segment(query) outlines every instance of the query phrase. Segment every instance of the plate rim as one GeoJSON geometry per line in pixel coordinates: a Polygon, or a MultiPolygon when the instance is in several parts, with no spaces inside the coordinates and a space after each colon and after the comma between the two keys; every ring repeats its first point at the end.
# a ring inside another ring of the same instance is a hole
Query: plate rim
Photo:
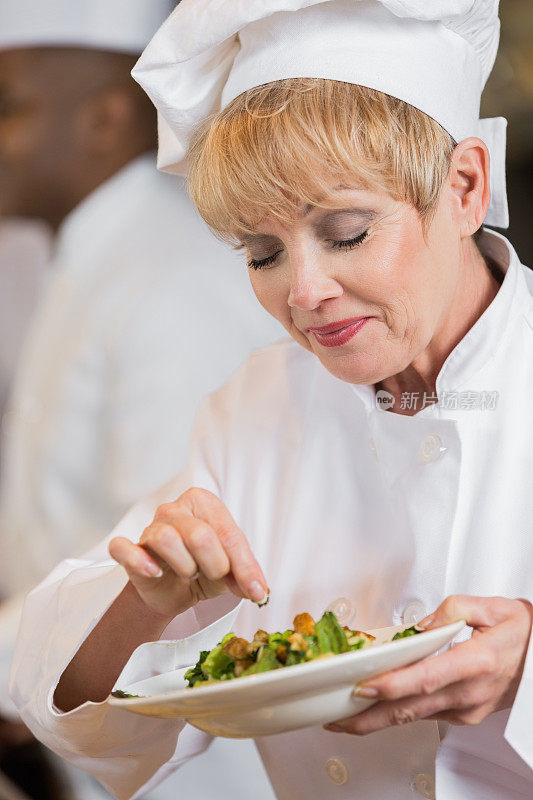
{"type": "MultiPolygon", "coordinates": [[[[379,654],[393,642],[389,641],[375,646],[324,657],[292,666],[288,669],[273,670],[246,676],[244,681],[239,680],[223,681],[194,689],[194,695],[189,687],[170,690],[156,694],[127,698],[115,698],[110,694],[106,700],[110,705],[126,709],[136,706],[161,702],[178,701],[183,697],[197,697],[199,702],[201,698],[208,700],[226,694],[229,699],[244,692],[251,687],[273,686],[290,678],[291,682],[297,681],[299,676],[303,674],[309,676],[324,669],[327,664],[345,665],[353,660],[368,659],[371,655],[379,654]]],[[[445,632],[452,638],[468,624],[465,620],[460,620],[421,633],[426,636],[437,633],[441,635],[445,632]]],[[[399,652],[412,646],[411,637],[407,637],[394,643],[399,652]]],[[[129,686],[142,681],[132,681],[129,686]]],[[[192,717],[194,709],[191,705],[190,710],[192,717]]],[[[178,667],[174,672],[186,667],[178,667]]]]}

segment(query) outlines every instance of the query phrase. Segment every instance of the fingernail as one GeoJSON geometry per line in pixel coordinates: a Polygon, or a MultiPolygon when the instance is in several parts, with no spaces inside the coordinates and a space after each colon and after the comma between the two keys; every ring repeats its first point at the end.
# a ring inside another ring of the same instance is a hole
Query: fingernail
{"type": "Polygon", "coordinates": [[[374,698],[378,696],[379,692],[377,688],[356,685],[353,690],[352,693],[354,696],[368,698],[374,698]]]}
{"type": "Polygon", "coordinates": [[[160,566],[151,562],[147,562],[144,566],[144,570],[145,574],[149,577],[154,577],[158,578],[163,575],[163,571],[160,566]]]}
{"type": "Polygon", "coordinates": [[[259,581],[254,581],[250,584],[249,591],[249,595],[252,600],[260,607],[268,603],[269,597],[269,590],[265,591],[265,590],[259,581]]]}
{"type": "Polygon", "coordinates": [[[430,615],[414,625],[415,629],[419,631],[421,631],[425,630],[430,626],[434,619],[434,615],[430,615]]]}

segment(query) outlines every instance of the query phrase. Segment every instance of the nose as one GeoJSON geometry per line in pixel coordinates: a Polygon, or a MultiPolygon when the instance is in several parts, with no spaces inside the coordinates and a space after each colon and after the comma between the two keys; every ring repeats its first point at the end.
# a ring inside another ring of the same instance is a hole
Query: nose
{"type": "Polygon", "coordinates": [[[291,259],[290,282],[290,289],[288,299],[288,305],[292,308],[309,311],[317,308],[327,299],[337,297],[342,294],[342,286],[332,277],[324,272],[323,266],[308,258],[299,257],[291,259]]]}

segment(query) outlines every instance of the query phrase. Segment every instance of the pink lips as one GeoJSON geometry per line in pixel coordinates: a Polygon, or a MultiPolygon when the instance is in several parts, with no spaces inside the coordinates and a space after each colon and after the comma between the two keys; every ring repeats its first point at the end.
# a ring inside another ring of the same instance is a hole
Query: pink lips
{"type": "Polygon", "coordinates": [[[365,324],[372,317],[358,317],[338,321],[319,327],[312,327],[307,330],[312,332],[319,343],[320,344],[327,347],[334,347],[342,345],[346,343],[350,340],[363,328],[365,324]]]}

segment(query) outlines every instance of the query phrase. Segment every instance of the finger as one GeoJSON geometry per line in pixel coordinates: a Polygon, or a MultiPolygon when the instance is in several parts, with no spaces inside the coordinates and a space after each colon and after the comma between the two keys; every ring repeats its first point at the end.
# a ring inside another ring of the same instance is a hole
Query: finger
{"type": "Polygon", "coordinates": [[[416,699],[409,698],[409,702],[401,704],[389,702],[379,702],[370,708],[350,718],[325,726],[327,730],[358,735],[366,735],[391,726],[401,726],[444,710],[449,707],[440,695],[429,698],[425,697],[416,699]]]}
{"type": "Polygon", "coordinates": [[[157,578],[162,576],[163,572],[160,566],[151,556],[148,552],[141,547],[122,537],[116,537],[110,541],[108,549],[111,557],[124,567],[130,576],[136,575],[140,577],[157,578]]]}
{"type": "Polygon", "coordinates": [[[241,591],[231,571],[226,577],[224,581],[229,591],[236,595],[240,595],[241,591]]]}
{"type": "Polygon", "coordinates": [[[452,595],[445,599],[434,613],[417,623],[417,628],[427,630],[443,626],[463,619],[468,625],[482,630],[497,624],[506,619],[510,612],[509,604],[514,602],[506,598],[500,597],[476,597],[461,595],[452,595]]]}
{"type": "Polygon", "coordinates": [[[177,521],[177,526],[184,544],[203,575],[211,581],[219,581],[230,573],[230,561],[215,531],[205,521],[183,514],[177,521]]]}
{"type": "Polygon", "coordinates": [[[164,561],[175,574],[183,578],[190,579],[198,572],[198,565],[185,545],[179,532],[170,524],[163,522],[153,522],[143,533],[140,540],[140,545],[154,554],[164,561]]]}
{"type": "Polygon", "coordinates": [[[495,669],[495,660],[491,649],[478,640],[468,640],[442,654],[417,663],[408,667],[387,672],[377,678],[365,681],[354,688],[354,695],[364,697],[374,697],[378,699],[395,700],[413,695],[430,695],[450,685],[461,681],[488,675],[495,669]]]}
{"type": "Polygon", "coordinates": [[[439,712],[428,716],[424,719],[435,721],[447,722],[454,725],[461,725],[476,724],[473,722],[468,721],[466,717],[468,716],[469,712],[474,710],[466,709],[461,713],[454,710],[439,712]]]}
{"type": "Polygon", "coordinates": [[[184,493],[176,503],[163,506],[158,509],[158,513],[172,515],[178,511],[187,511],[194,517],[208,523],[215,532],[229,560],[232,574],[243,596],[249,598],[258,603],[264,602],[268,594],[268,586],[260,566],[254,556],[247,540],[243,533],[236,524],[228,510],[217,496],[206,490],[194,488],[184,493]]]}
{"type": "MultiPolygon", "coordinates": [[[[478,709],[484,706],[488,691],[486,686],[481,686],[473,681],[455,684],[429,696],[420,696],[404,698],[402,702],[383,701],[377,703],[368,709],[346,720],[342,720],[327,727],[328,730],[350,733],[357,735],[365,735],[392,726],[400,726],[418,720],[443,714],[450,714],[455,717],[464,715],[466,720],[472,712],[476,713],[478,709]]],[[[485,711],[481,712],[486,715],[485,711]]]]}
{"type": "Polygon", "coordinates": [[[454,725],[466,725],[471,726],[480,724],[490,714],[495,710],[491,703],[487,703],[476,706],[439,712],[429,716],[425,719],[440,721],[444,721],[454,725]]]}

